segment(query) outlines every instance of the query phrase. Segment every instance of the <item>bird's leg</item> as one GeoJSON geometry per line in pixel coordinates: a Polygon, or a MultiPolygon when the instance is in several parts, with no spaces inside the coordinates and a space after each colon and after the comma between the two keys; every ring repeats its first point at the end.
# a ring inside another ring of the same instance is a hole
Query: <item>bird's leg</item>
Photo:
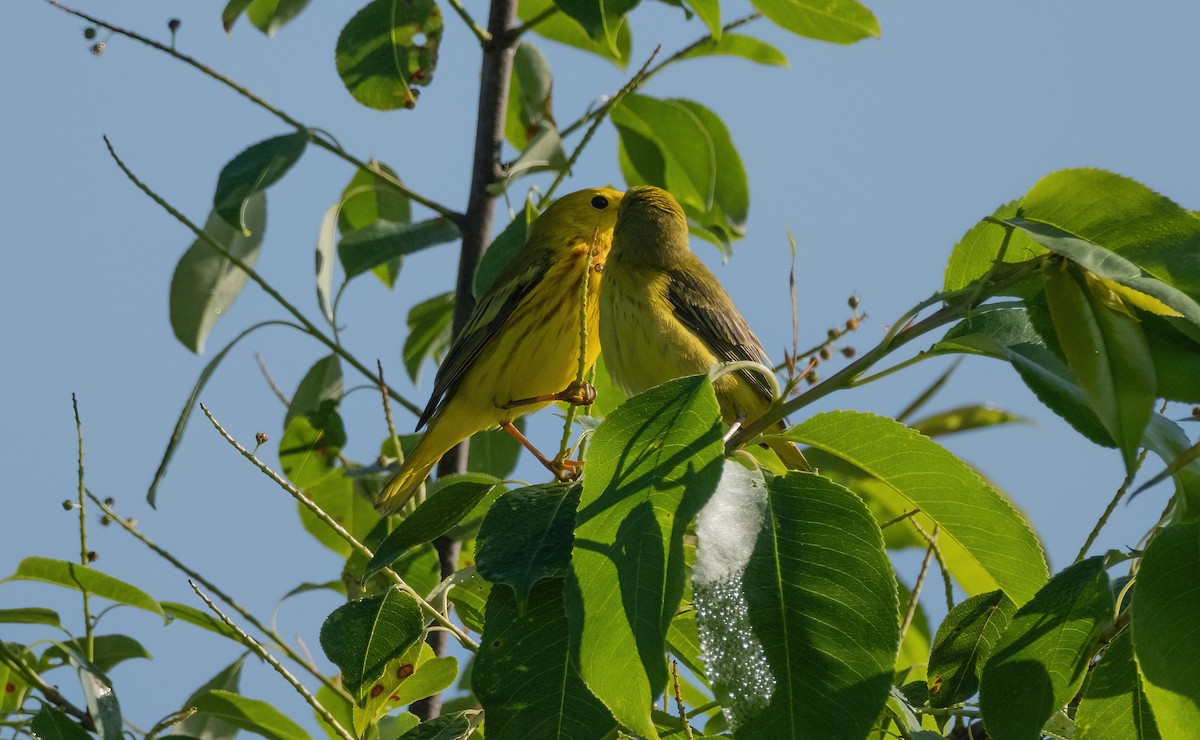
{"type": "Polygon", "coordinates": [[[510,409],[521,406],[554,401],[562,401],[574,406],[587,406],[592,404],[597,398],[596,388],[586,381],[574,381],[564,390],[556,393],[509,401],[501,408],[510,409]]]}
{"type": "Polygon", "coordinates": [[[563,482],[576,480],[579,476],[583,465],[582,461],[563,459],[549,459],[542,453],[509,421],[501,421],[500,426],[532,454],[544,466],[553,473],[556,479],[563,482]]]}
{"type": "Polygon", "coordinates": [[[732,436],[741,428],[746,418],[746,412],[739,409],[735,420],[722,440],[727,443],[732,436]]]}

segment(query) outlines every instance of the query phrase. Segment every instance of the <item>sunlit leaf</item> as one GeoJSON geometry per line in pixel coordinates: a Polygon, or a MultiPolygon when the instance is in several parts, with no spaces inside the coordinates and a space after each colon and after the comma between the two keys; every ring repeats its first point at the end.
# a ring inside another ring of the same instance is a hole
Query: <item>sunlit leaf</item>
{"type": "Polygon", "coordinates": [[[424,634],[424,621],[420,609],[412,598],[398,589],[391,589],[384,593],[348,603],[338,608],[327,617],[321,628],[320,641],[326,656],[341,669],[343,686],[361,701],[369,694],[371,684],[381,677],[388,663],[406,652],[420,641],[424,634]]]}
{"type": "Polygon", "coordinates": [[[357,101],[371,108],[385,110],[414,107],[419,93],[413,85],[425,86],[430,83],[437,64],[443,25],[441,11],[433,0],[373,0],[350,20],[339,35],[335,59],[337,71],[347,89],[357,101]]]}
{"type": "Polygon", "coordinates": [[[880,33],[878,21],[869,9],[854,0],[753,0],[753,5],[769,19],[781,27],[798,35],[819,40],[845,44],[871,37],[878,38],[880,33]]]}
{"type": "Polygon", "coordinates": [[[211,716],[217,717],[239,728],[262,736],[268,740],[310,740],[310,736],[297,724],[268,702],[249,698],[222,689],[212,689],[192,699],[192,705],[211,716]]]}
{"type": "Polygon", "coordinates": [[[40,581],[83,592],[119,603],[149,611],[165,618],[163,610],[157,601],[133,585],[97,570],[93,567],[67,561],[29,555],[19,563],[15,573],[4,580],[40,581]]]}

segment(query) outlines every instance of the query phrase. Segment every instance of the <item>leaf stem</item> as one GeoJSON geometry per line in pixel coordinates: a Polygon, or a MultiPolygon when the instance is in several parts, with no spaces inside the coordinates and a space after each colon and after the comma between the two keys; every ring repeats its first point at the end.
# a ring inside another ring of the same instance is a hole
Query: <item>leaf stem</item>
{"type": "MultiPolygon", "coordinates": [[[[103,140],[110,154],[118,166],[130,181],[170,215],[190,230],[193,234],[242,271],[265,292],[294,317],[307,333],[326,346],[376,384],[382,381],[338,343],[326,335],[252,268],[216,241],[138,178],[119,157],[106,135],[103,140]]],[[[420,410],[416,405],[389,389],[390,396],[415,415],[420,415],[420,410]]]]}
{"type": "Polygon", "coordinates": [[[310,692],[268,651],[250,635],[244,631],[218,608],[200,589],[194,582],[189,580],[189,585],[211,610],[254,652],[265,661],[291,685],[338,736],[344,740],[357,740],[357,738],[342,726],[327,708],[310,692]]]}
{"type": "Polygon", "coordinates": [[[49,4],[69,14],[160,51],[190,66],[211,78],[223,84],[299,131],[311,132],[313,143],[349,163],[367,172],[413,201],[428,208],[461,226],[463,215],[408,188],[398,179],[380,168],[374,167],[345,151],[332,136],[320,129],[307,126],[250,90],[195,59],[172,48],[138,33],[112,24],[62,4],[56,0],[44,0],[49,4]]]}
{"type": "Polygon", "coordinates": [[[1148,448],[1143,448],[1136,460],[1134,465],[1127,473],[1123,481],[1089,534],[1079,552],[1074,562],[1078,563],[1084,559],[1118,504],[1128,490],[1141,467],[1148,453],[1148,448]]]}
{"type": "MultiPolygon", "coordinates": [[[[338,522],[331,517],[305,494],[273,470],[242,445],[224,429],[205,405],[200,403],[200,408],[220,435],[242,455],[313,514],[354,549],[369,560],[374,557],[374,553],[359,541],[338,522]]],[[[429,618],[454,636],[464,647],[473,652],[478,651],[478,644],[469,637],[443,614],[429,603],[397,574],[390,569],[382,570],[392,582],[414,599],[429,618]]]]}
{"type": "Polygon", "coordinates": [[[492,36],[476,22],[463,5],[461,0],[447,0],[451,6],[460,17],[481,45],[486,45],[492,40],[492,36]]]}

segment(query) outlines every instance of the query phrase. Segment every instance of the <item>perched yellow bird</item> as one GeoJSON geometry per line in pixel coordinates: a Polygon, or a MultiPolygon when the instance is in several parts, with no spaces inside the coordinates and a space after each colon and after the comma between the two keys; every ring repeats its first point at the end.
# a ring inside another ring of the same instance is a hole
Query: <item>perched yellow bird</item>
{"type": "MultiPolygon", "coordinates": [[[[772,367],[764,349],[712,272],[690,251],[688,226],[683,209],[671,194],[657,187],[643,186],[628,189],[620,205],[601,295],[600,335],[605,364],[614,382],[632,395],[675,378],[704,373],[719,362],[754,361],[772,367]]],[[[753,422],[767,410],[773,397],[769,383],[760,373],[742,369],[722,375],[713,385],[725,423],[753,422]]],[[[791,469],[809,469],[800,451],[791,443],[776,441],[768,444],[783,463],[791,469]]]]}
{"type": "Polygon", "coordinates": [[[416,427],[429,426],[424,435],[374,502],[377,509],[390,514],[399,510],[447,450],[477,432],[500,425],[526,444],[511,422],[556,400],[579,400],[579,389],[572,387],[577,375],[580,350],[580,300],[586,265],[592,265],[587,282],[587,341],[584,363],[590,368],[599,354],[598,327],[600,277],[609,250],[622,192],[608,188],[593,188],[565,195],[545,210],[532,225],[524,247],[481,296],[469,320],[451,346],[436,375],[432,396],[416,427]]]}

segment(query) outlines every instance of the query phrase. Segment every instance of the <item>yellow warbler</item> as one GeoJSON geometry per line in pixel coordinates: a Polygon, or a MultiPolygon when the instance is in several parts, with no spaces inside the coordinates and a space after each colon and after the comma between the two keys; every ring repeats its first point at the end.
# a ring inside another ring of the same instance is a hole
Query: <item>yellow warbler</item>
{"type": "MultiPolygon", "coordinates": [[[[765,351],[712,272],[690,251],[686,218],[680,204],[666,191],[649,185],[628,189],[620,205],[601,295],[600,336],[606,366],[614,382],[632,395],[674,378],[704,373],[719,362],[753,361],[772,366],[765,351]]],[[[725,422],[753,422],[767,410],[772,400],[771,386],[761,374],[752,370],[739,370],[722,375],[713,385],[725,422]]],[[[793,444],[775,441],[769,445],[789,469],[808,469],[803,457],[793,444]]]]}
{"type": "Polygon", "coordinates": [[[592,366],[599,352],[598,325],[600,275],[609,247],[622,193],[609,188],[594,188],[571,193],[556,201],[533,223],[525,245],[479,299],[474,312],[450,348],[436,376],[432,396],[417,425],[417,429],[428,423],[427,431],[374,502],[381,513],[395,513],[406,502],[441,457],[456,444],[475,433],[499,425],[527,444],[510,422],[555,400],[576,399],[580,390],[569,387],[576,378],[580,349],[580,300],[586,265],[592,265],[588,277],[586,366],[592,366]]]}

